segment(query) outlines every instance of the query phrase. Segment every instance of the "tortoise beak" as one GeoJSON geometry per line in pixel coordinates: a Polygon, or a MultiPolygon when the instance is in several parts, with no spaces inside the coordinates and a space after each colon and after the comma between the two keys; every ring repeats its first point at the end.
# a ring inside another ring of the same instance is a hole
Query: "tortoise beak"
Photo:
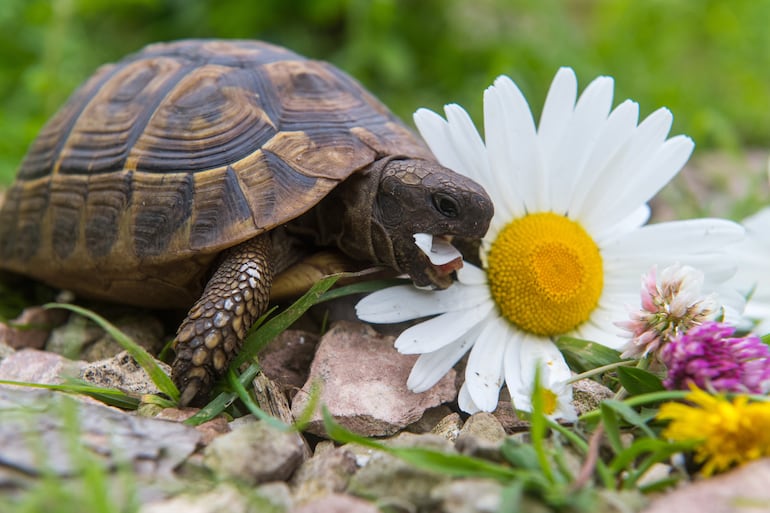
{"type": "Polygon", "coordinates": [[[453,283],[452,273],[463,267],[463,258],[461,253],[451,244],[451,236],[432,235],[424,233],[418,233],[413,235],[416,245],[422,253],[420,260],[424,264],[419,271],[410,275],[417,286],[427,286],[431,288],[445,289],[453,283]]]}

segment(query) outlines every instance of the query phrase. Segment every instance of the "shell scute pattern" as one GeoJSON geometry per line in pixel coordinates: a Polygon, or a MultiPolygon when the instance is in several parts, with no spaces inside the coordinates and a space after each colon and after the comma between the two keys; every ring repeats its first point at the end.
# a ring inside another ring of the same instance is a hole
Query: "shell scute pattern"
{"type": "Polygon", "coordinates": [[[430,153],[391,112],[350,77],[329,64],[306,59],[284,48],[252,41],[186,41],[153,45],[117,63],[101,67],[70,99],[42,130],[22,164],[16,184],[9,189],[0,217],[0,255],[4,267],[65,287],[80,286],[98,270],[88,294],[109,299],[119,293],[123,302],[147,304],[146,289],[165,299],[184,290],[195,296],[201,277],[218,253],[305,213],[342,180],[386,154],[431,159],[430,153]]]}

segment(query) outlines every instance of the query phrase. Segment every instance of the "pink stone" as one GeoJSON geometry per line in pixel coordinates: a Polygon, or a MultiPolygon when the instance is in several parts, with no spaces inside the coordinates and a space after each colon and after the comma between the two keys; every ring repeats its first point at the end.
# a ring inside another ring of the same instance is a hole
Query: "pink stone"
{"type": "MultiPolygon", "coordinates": [[[[339,321],[322,338],[313,361],[308,380],[294,399],[291,410],[295,418],[299,417],[307,406],[312,385],[317,382],[321,386],[320,404],[326,406],[337,422],[352,431],[367,436],[379,436],[390,435],[421,418],[426,410],[456,398],[455,371],[451,370],[430,390],[418,394],[407,390],[406,382],[417,355],[401,355],[393,347],[394,337],[381,335],[369,326],[359,322],[339,321]]],[[[320,412],[316,410],[306,431],[321,435],[324,433],[320,412]]]]}

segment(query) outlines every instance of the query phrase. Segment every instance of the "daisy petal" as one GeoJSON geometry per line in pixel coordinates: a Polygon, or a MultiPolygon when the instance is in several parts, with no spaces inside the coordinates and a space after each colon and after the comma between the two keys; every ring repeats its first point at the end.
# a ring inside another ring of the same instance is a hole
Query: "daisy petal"
{"type": "Polygon", "coordinates": [[[479,413],[480,409],[474,402],[470,395],[468,390],[467,383],[463,383],[458,394],[458,405],[462,411],[470,414],[479,413]]]}
{"type": "Polygon", "coordinates": [[[570,124],[566,128],[559,144],[559,150],[551,153],[549,165],[554,176],[559,176],[560,180],[554,180],[551,184],[551,211],[565,215],[569,211],[570,201],[576,185],[581,179],[587,158],[601,133],[601,129],[606,122],[610,111],[613,94],[613,80],[608,77],[599,77],[589,84],[578,100],[570,124]]]}
{"type": "Polygon", "coordinates": [[[471,397],[480,410],[490,412],[497,407],[499,392],[504,380],[503,373],[503,358],[510,334],[507,322],[496,316],[492,316],[486,322],[469,356],[465,374],[465,382],[471,397]]]}
{"type": "Polygon", "coordinates": [[[483,179],[488,179],[490,175],[487,162],[484,144],[469,115],[463,108],[455,104],[448,104],[444,109],[452,140],[456,143],[457,152],[462,164],[459,172],[483,184],[483,179]]]}
{"type": "Polygon", "coordinates": [[[513,376],[506,367],[506,381],[516,408],[531,412],[531,400],[536,370],[540,365],[540,379],[542,387],[552,391],[559,388],[571,377],[571,373],[561,353],[553,342],[547,339],[530,336],[522,337],[520,345],[519,368],[518,375],[513,376]]]}
{"type": "Polygon", "coordinates": [[[456,271],[459,282],[466,285],[487,285],[487,277],[485,272],[481,269],[465,261],[463,267],[456,271]]]}
{"type": "Polygon", "coordinates": [[[463,173],[462,167],[463,163],[461,158],[457,151],[457,147],[451,136],[450,130],[448,124],[441,116],[434,112],[424,108],[419,108],[413,116],[415,123],[421,135],[437,159],[442,165],[459,173],[463,173]]]}
{"type": "Polygon", "coordinates": [[[396,349],[403,354],[415,354],[433,352],[464,336],[467,332],[487,316],[495,305],[490,299],[480,304],[457,312],[446,313],[415,325],[402,332],[395,342],[396,349]]]}
{"type": "Polygon", "coordinates": [[[491,177],[481,183],[490,190],[498,191],[495,216],[492,222],[499,230],[499,223],[505,224],[512,216],[519,216],[525,213],[526,208],[532,209],[535,205],[526,203],[526,198],[533,198],[536,191],[536,182],[533,178],[533,171],[539,169],[536,141],[536,130],[530,109],[520,90],[508,77],[498,77],[493,85],[484,92],[484,124],[491,177]]]}
{"type": "Polygon", "coordinates": [[[415,393],[423,392],[434,386],[462,357],[474,344],[484,324],[479,323],[459,339],[434,352],[421,354],[413,367],[407,382],[407,387],[415,393]]]}
{"type": "Polygon", "coordinates": [[[356,305],[356,313],[359,319],[367,322],[378,323],[395,323],[463,309],[480,304],[488,299],[489,295],[485,287],[464,286],[460,284],[455,284],[444,290],[440,291],[431,291],[418,289],[410,285],[404,285],[386,288],[370,294],[359,301],[356,305]]]}
{"type": "Polygon", "coordinates": [[[584,222],[587,213],[596,208],[600,208],[606,195],[604,191],[609,190],[597,185],[603,181],[605,174],[613,169],[610,164],[632,135],[637,126],[639,110],[638,104],[627,99],[611,112],[599,135],[585,164],[581,175],[581,179],[577,182],[571,198],[569,208],[570,218],[584,222]]]}

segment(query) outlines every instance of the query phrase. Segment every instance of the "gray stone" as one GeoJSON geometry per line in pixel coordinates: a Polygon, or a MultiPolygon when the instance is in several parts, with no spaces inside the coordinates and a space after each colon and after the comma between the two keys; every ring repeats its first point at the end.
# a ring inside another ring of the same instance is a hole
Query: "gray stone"
{"type": "Polygon", "coordinates": [[[439,486],[432,491],[432,497],[441,505],[439,510],[443,513],[498,513],[501,501],[502,485],[497,481],[482,479],[457,479],[439,486]]]}
{"type": "MultiPolygon", "coordinates": [[[[81,373],[81,379],[98,386],[117,389],[129,394],[156,394],[161,393],[144,370],[126,351],[122,351],[113,357],[95,362],[90,363],[85,365],[81,373]]],[[[162,362],[156,361],[168,375],[171,371],[170,366],[162,362]]]]}
{"type": "MultiPolygon", "coordinates": [[[[394,338],[380,335],[372,328],[362,323],[343,321],[337,323],[322,338],[316,353],[308,380],[293,401],[292,412],[296,419],[308,405],[313,384],[321,383],[320,400],[340,424],[353,431],[366,436],[383,436],[391,434],[420,419],[427,409],[452,400],[456,395],[454,370],[450,372],[431,389],[419,394],[409,391],[406,386],[407,378],[416,359],[416,355],[402,355],[393,348],[394,338]]],[[[320,435],[324,433],[320,412],[315,412],[307,428],[309,432],[320,435]]]]}
{"type": "Polygon", "coordinates": [[[456,449],[460,452],[467,455],[497,461],[501,459],[500,450],[506,436],[505,430],[499,420],[492,413],[479,412],[468,418],[460,431],[455,444],[456,449]]]}
{"type": "Polygon", "coordinates": [[[345,447],[338,448],[319,444],[313,457],[303,463],[293,477],[291,482],[297,504],[309,503],[329,494],[343,492],[346,488],[351,477],[357,469],[356,459],[354,454],[345,447]]]}
{"type": "Polygon", "coordinates": [[[458,413],[454,412],[441,419],[431,431],[431,433],[442,437],[451,442],[455,442],[460,433],[463,423],[458,413]]]}
{"type": "Polygon", "coordinates": [[[195,450],[200,436],[192,427],[177,423],[141,417],[92,401],[78,401],[75,396],[50,391],[0,386],[0,409],[3,419],[0,423],[0,443],[3,465],[22,470],[30,476],[46,472],[59,476],[70,476],[79,471],[84,460],[110,471],[127,462],[139,477],[155,478],[162,477],[171,478],[173,470],[195,450]],[[77,419],[77,430],[79,441],[79,456],[75,459],[72,454],[73,417],[77,419]]]}
{"type": "Polygon", "coordinates": [[[603,400],[614,398],[614,392],[607,387],[591,379],[583,379],[573,383],[573,398],[572,402],[578,416],[598,408],[603,400]]]}
{"type": "Polygon", "coordinates": [[[251,513],[255,512],[266,513],[281,513],[288,510],[282,505],[276,503],[268,495],[260,493],[247,493],[228,483],[222,483],[215,488],[206,492],[197,494],[182,494],[167,500],[145,504],[139,509],[139,513],[251,513]]]}
{"type": "Polygon", "coordinates": [[[365,500],[348,495],[338,494],[330,494],[313,502],[302,505],[292,510],[291,513],[381,513],[381,510],[373,504],[365,500]]]}
{"type": "MultiPolygon", "coordinates": [[[[379,501],[391,501],[397,498],[399,505],[409,511],[427,508],[435,504],[437,500],[431,494],[433,489],[449,481],[450,477],[444,474],[418,468],[390,454],[379,451],[371,451],[368,458],[359,458],[358,461],[365,464],[352,478],[348,487],[348,492],[355,495],[379,501]]],[[[414,434],[405,432],[385,442],[396,447],[422,447],[450,453],[455,452],[450,442],[436,435],[426,434],[414,434]]]]}
{"type": "Polygon", "coordinates": [[[235,427],[231,426],[233,431],[215,438],[204,450],[204,464],[223,478],[234,479],[249,484],[255,484],[288,479],[302,462],[306,450],[305,443],[301,436],[295,432],[282,432],[263,422],[252,422],[235,427]]]}

